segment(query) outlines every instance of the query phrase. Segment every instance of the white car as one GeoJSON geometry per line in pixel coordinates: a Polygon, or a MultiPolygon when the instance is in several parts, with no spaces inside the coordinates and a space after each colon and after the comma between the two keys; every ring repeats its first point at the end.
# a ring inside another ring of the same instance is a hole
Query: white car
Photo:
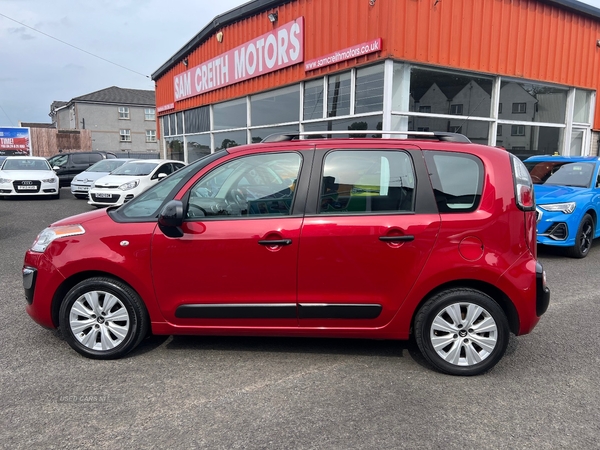
{"type": "Polygon", "coordinates": [[[90,189],[88,204],[98,207],[121,205],[132,199],[148,188],[185,165],[186,164],[180,161],[159,159],[152,159],[148,160],[137,160],[126,163],[116,169],[110,174],[95,181],[90,189]]]}
{"type": "Polygon", "coordinates": [[[127,162],[133,161],[136,159],[128,158],[124,158],[122,159],[104,159],[97,162],[84,171],[74,177],[74,178],[71,182],[71,192],[76,198],[83,199],[89,199],[89,191],[93,183],[99,179],[109,174],[114,170],[127,162]]]}
{"type": "Polygon", "coordinates": [[[46,159],[42,157],[24,156],[9,156],[0,163],[0,196],[7,197],[16,197],[32,195],[38,196],[45,195],[57,199],[60,197],[59,181],[57,176],[46,159]]]}

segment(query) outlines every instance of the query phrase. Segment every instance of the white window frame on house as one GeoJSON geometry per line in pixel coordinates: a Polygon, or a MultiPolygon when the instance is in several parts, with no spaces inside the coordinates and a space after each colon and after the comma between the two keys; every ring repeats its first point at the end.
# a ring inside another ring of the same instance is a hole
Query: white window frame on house
{"type": "Polygon", "coordinates": [[[129,120],[130,118],[130,114],[129,107],[125,107],[121,106],[122,107],[118,107],[118,112],[120,121],[121,120],[129,120]]]}
{"type": "Polygon", "coordinates": [[[527,104],[524,102],[514,102],[516,103],[512,103],[512,114],[526,114],[527,112],[527,104]]]}
{"type": "Polygon", "coordinates": [[[146,142],[148,143],[152,143],[157,142],[156,134],[156,130],[146,130],[146,142]]]}
{"type": "Polygon", "coordinates": [[[511,125],[511,136],[525,136],[525,125],[511,125]]]}
{"type": "Polygon", "coordinates": [[[451,104],[450,109],[450,115],[462,115],[463,113],[463,104],[451,104]]]}
{"type": "Polygon", "coordinates": [[[144,112],[146,121],[155,121],[156,119],[156,115],[155,108],[145,108],[144,112]]]}
{"type": "Polygon", "coordinates": [[[129,129],[120,129],[120,142],[131,142],[131,130],[129,129]]]}

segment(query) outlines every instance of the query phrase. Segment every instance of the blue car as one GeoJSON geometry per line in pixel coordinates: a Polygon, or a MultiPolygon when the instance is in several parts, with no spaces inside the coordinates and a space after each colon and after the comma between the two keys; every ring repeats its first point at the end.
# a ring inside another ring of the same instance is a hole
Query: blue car
{"type": "Polygon", "coordinates": [[[544,245],[564,247],[568,256],[576,258],[584,258],[589,252],[593,239],[600,236],[600,227],[597,226],[600,213],[600,181],[599,177],[600,157],[533,156],[524,161],[533,182],[537,214],[537,242],[544,245]]]}

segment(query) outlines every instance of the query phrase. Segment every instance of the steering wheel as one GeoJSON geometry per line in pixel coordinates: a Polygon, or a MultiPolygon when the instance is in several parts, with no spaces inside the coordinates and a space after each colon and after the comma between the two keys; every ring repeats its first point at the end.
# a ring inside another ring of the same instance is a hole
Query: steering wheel
{"type": "Polygon", "coordinates": [[[192,203],[188,203],[188,207],[187,216],[189,218],[206,217],[206,212],[204,209],[197,205],[192,203]]]}

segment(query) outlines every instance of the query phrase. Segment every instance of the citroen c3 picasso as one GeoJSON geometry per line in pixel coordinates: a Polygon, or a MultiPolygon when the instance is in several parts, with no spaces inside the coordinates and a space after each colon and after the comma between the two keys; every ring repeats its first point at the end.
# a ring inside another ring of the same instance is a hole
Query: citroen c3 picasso
{"type": "Polygon", "coordinates": [[[418,133],[405,139],[345,138],[316,139],[287,135],[268,138],[262,143],[220,150],[179,170],[122,206],[88,212],[58,221],[42,231],[24,257],[23,278],[28,314],[46,328],[59,328],[72,349],[89,358],[104,359],[118,358],[133,350],[149,334],[343,337],[402,340],[414,338],[426,360],[438,371],[456,375],[476,375],[491,369],[504,355],[510,334],[521,335],[531,332],[548,306],[550,294],[544,271],[536,255],[536,217],[532,181],[522,161],[504,150],[470,143],[464,136],[444,133],[418,133]]]}

